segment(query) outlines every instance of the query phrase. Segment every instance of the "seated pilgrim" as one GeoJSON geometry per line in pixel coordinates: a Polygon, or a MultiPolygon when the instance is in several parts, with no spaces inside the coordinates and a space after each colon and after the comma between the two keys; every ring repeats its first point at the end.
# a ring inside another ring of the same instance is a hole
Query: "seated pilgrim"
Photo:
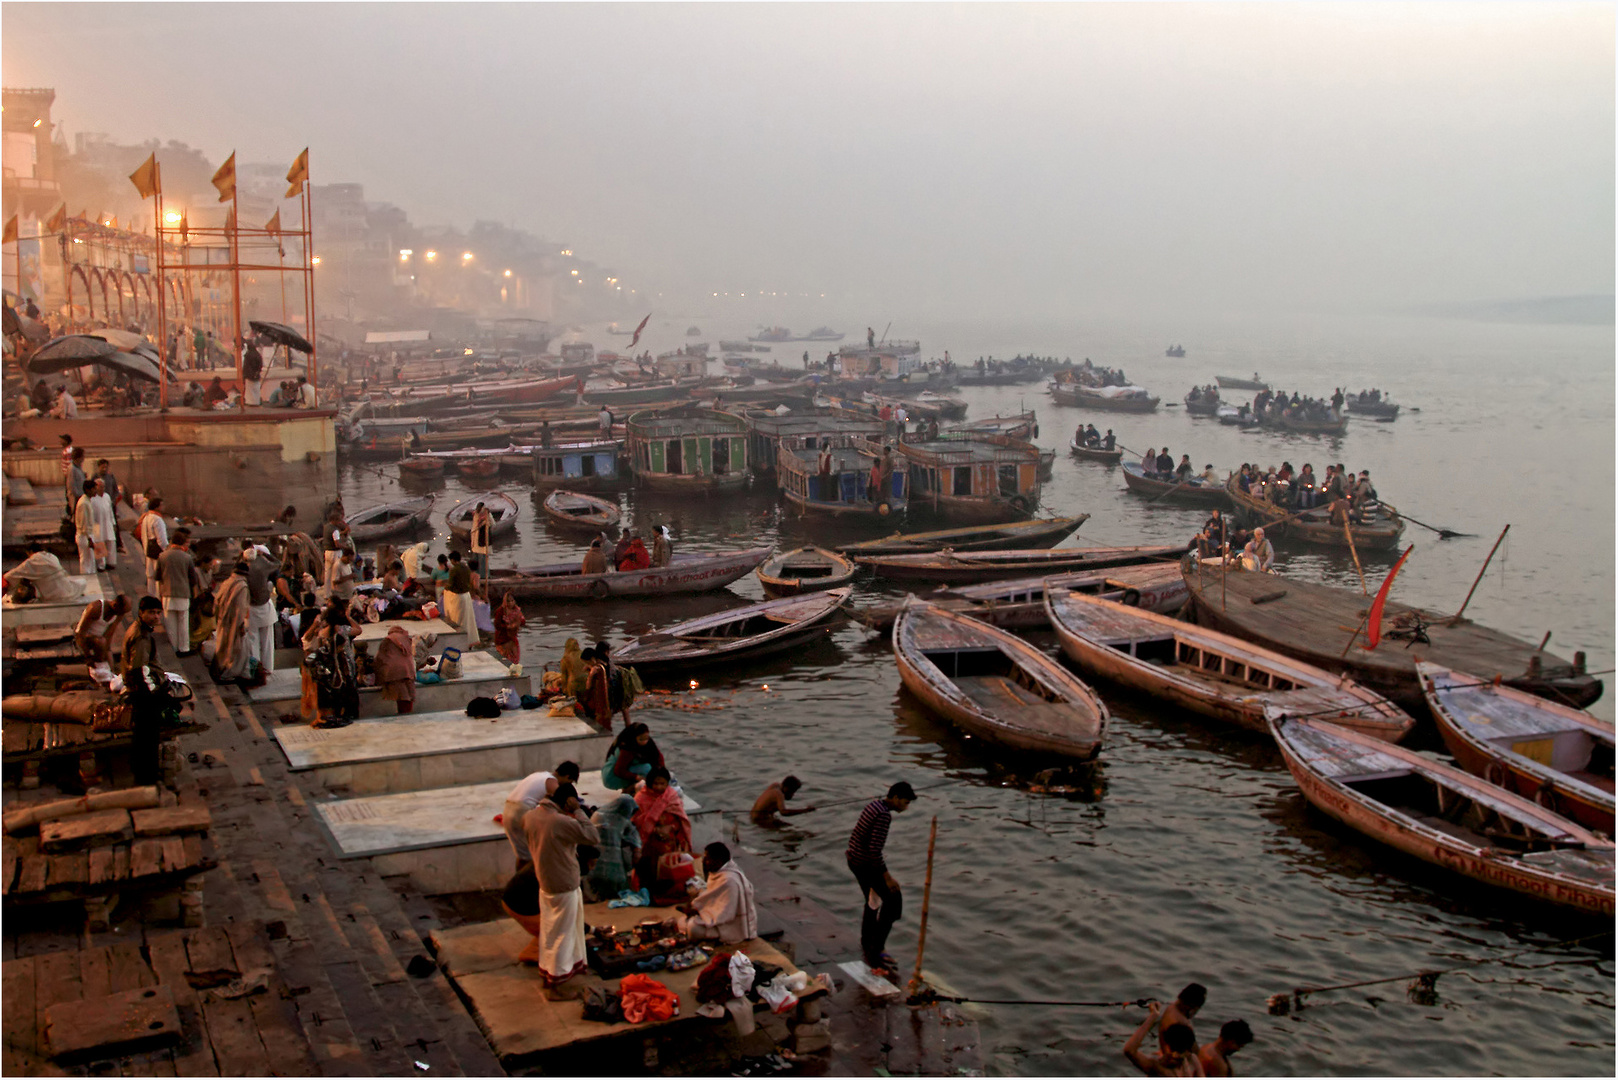
{"type": "Polygon", "coordinates": [[[753,887],[734,860],[726,844],[715,842],[704,848],[703,864],[707,879],[707,886],[687,904],[681,905],[675,921],[678,930],[694,938],[716,939],[727,944],[735,944],[757,936],[757,918],[753,887]]]}

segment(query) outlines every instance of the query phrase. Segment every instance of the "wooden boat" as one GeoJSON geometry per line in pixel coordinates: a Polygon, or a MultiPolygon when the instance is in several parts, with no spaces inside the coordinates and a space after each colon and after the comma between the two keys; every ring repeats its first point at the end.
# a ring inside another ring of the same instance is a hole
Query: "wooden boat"
{"type": "Polygon", "coordinates": [[[1210,417],[1216,414],[1221,404],[1221,400],[1217,394],[1201,394],[1194,398],[1188,393],[1184,399],[1184,406],[1188,415],[1210,417]]]}
{"type": "Polygon", "coordinates": [[[1345,399],[1344,408],[1348,413],[1382,419],[1395,419],[1400,409],[1399,405],[1386,399],[1360,399],[1351,394],[1345,399]]]}
{"type": "Polygon", "coordinates": [[[400,463],[401,474],[420,478],[439,477],[445,473],[445,463],[443,459],[430,457],[414,456],[403,459],[400,463]]]}
{"type": "MultiPolygon", "coordinates": [[[[1232,475],[1225,486],[1235,517],[1243,528],[1263,527],[1270,540],[1288,539],[1322,546],[1347,549],[1350,544],[1342,526],[1330,523],[1328,509],[1323,506],[1310,511],[1293,512],[1241,489],[1236,475],[1232,475]]],[[[1378,502],[1370,516],[1360,523],[1351,523],[1349,528],[1355,551],[1391,551],[1397,549],[1404,530],[1404,521],[1393,507],[1378,502]]]]}
{"type": "Polygon", "coordinates": [[[1614,912],[1614,848],[1612,842],[1519,796],[1405,748],[1384,743],[1328,722],[1297,718],[1271,727],[1288,767],[1305,798],[1328,816],[1404,853],[1483,883],[1508,889],[1565,908],[1611,917],[1614,912]]]}
{"type": "Polygon", "coordinates": [[[489,585],[493,594],[508,589],[519,599],[583,600],[662,595],[720,589],[754,570],[772,551],[768,546],[733,551],[676,555],[667,567],[584,575],[578,561],[492,572],[489,585]]]}
{"type": "MultiPolygon", "coordinates": [[[[1077,591],[1168,615],[1182,608],[1188,596],[1177,564],[1159,563],[1009,580],[937,589],[926,599],[945,609],[961,612],[994,626],[1011,630],[1048,630],[1051,624],[1043,602],[1047,587],[1077,591]]],[[[864,625],[884,633],[890,631],[903,602],[867,606],[853,613],[864,625]]]]}
{"type": "Polygon", "coordinates": [[[1357,591],[1257,573],[1202,573],[1188,568],[1185,576],[1198,623],[1257,643],[1354,680],[1411,711],[1422,711],[1425,699],[1415,665],[1421,659],[1489,679],[1501,674],[1508,685],[1538,695],[1584,707],[1597,699],[1603,690],[1601,681],[1585,673],[1582,654],[1572,664],[1535,648],[1533,644],[1464,619],[1452,627],[1448,616],[1389,600],[1384,608],[1382,638],[1394,632],[1406,636],[1385,641],[1375,650],[1365,650],[1363,633],[1344,651],[1364,620],[1371,599],[1357,591]],[[1408,637],[1417,628],[1426,642],[1408,637]]]}
{"type": "Polygon", "coordinates": [[[1073,455],[1083,459],[1103,462],[1109,464],[1117,464],[1122,460],[1123,450],[1119,449],[1108,450],[1084,446],[1078,441],[1076,433],[1070,440],[1070,451],[1073,455]]]}
{"type": "Polygon", "coordinates": [[[851,560],[833,551],[811,546],[803,547],[772,557],[755,571],[767,596],[779,597],[833,589],[848,584],[858,569],[851,560]]]}
{"type": "Polygon", "coordinates": [[[1122,465],[1126,486],[1133,492],[1151,497],[1154,501],[1183,505],[1225,508],[1230,505],[1230,499],[1224,487],[1219,485],[1212,485],[1194,477],[1183,484],[1176,481],[1166,481],[1147,476],[1138,462],[1127,462],[1122,465]]]}
{"type": "Polygon", "coordinates": [[[1250,379],[1238,377],[1216,376],[1216,383],[1220,389],[1232,389],[1261,391],[1269,389],[1269,384],[1258,378],[1256,372],[1254,378],[1250,379]]]}
{"type": "Polygon", "coordinates": [[[1151,395],[1143,388],[1135,386],[1087,387],[1074,383],[1052,383],[1049,389],[1056,404],[1123,412],[1140,413],[1157,411],[1160,399],[1151,395]]]}
{"type": "Polygon", "coordinates": [[[959,431],[982,435],[1008,436],[1029,441],[1037,435],[1037,416],[1035,410],[1026,410],[1021,413],[1001,416],[992,416],[973,421],[965,421],[950,425],[945,431],[959,431]]]}
{"type": "Polygon", "coordinates": [[[1430,663],[1418,662],[1417,671],[1429,706],[1448,750],[1465,770],[1590,828],[1612,835],[1614,823],[1614,725],[1576,709],[1430,663]]]}
{"type": "Polygon", "coordinates": [[[928,708],[971,735],[1029,753],[1090,760],[1099,753],[1108,716],[1107,707],[1090,688],[1034,646],[1013,635],[959,613],[947,611],[927,602],[911,599],[901,611],[894,626],[893,648],[902,682],[928,708]]]}
{"type": "Polygon", "coordinates": [[[885,538],[843,545],[838,550],[848,556],[911,554],[942,551],[947,548],[957,552],[965,551],[1050,548],[1077,530],[1090,515],[1082,514],[1075,517],[1059,517],[993,525],[957,528],[904,534],[897,533],[885,538]]]}
{"type": "Polygon", "coordinates": [[[614,661],[644,669],[735,661],[800,647],[829,632],[830,625],[852,591],[846,587],[827,591],[775,599],[670,626],[665,630],[640,636],[614,652],[614,661]]]}
{"type": "Polygon", "coordinates": [[[1248,428],[1260,426],[1261,422],[1257,417],[1253,415],[1248,405],[1237,406],[1226,403],[1219,406],[1215,412],[1215,416],[1222,425],[1248,428]]]}
{"type": "Polygon", "coordinates": [[[487,478],[497,475],[501,467],[501,458],[498,454],[489,456],[463,457],[455,459],[457,470],[462,476],[472,478],[487,478]]]}
{"type": "Polygon", "coordinates": [[[546,497],[542,505],[549,521],[559,527],[582,530],[594,533],[617,526],[620,520],[620,511],[616,502],[565,490],[558,489],[546,497]]]}
{"type": "Polygon", "coordinates": [[[1313,434],[1340,435],[1347,432],[1349,417],[1345,414],[1335,418],[1317,419],[1309,419],[1283,412],[1277,413],[1267,413],[1261,418],[1264,426],[1277,428],[1298,434],[1313,434]]]}
{"type": "Polygon", "coordinates": [[[857,555],[853,561],[870,568],[876,575],[892,578],[964,583],[1040,574],[1047,575],[1138,564],[1166,559],[1176,559],[1188,549],[1185,544],[1155,546],[1101,547],[1037,550],[972,551],[960,553],[950,550],[933,553],[890,555],[857,555]]]}
{"type": "Polygon", "coordinates": [[[1049,586],[1044,596],[1048,617],[1065,654],[1086,674],[1104,678],[1213,719],[1261,732],[1268,730],[1269,717],[1316,716],[1389,742],[1398,742],[1415,723],[1411,717],[1385,699],[1347,679],[1230,636],[1136,608],[1049,586]]]}
{"type": "Polygon", "coordinates": [[[392,502],[361,510],[347,516],[351,537],[357,542],[368,542],[404,533],[426,523],[435,501],[429,496],[392,502]]]}
{"type": "Polygon", "coordinates": [[[446,515],[446,523],[450,531],[459,540],[469,542],[472,518],[478,503],[484,504],[491,516],[491,540],[514,531],[518,512],[517,502],[505,495],[495,491],[461,500],[446,515]]]}

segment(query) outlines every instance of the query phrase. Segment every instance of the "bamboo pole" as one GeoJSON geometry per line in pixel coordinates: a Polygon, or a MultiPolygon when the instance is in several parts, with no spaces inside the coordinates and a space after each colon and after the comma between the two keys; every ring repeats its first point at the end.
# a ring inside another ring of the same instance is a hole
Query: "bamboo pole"
{"type": "Polygon", "coordinates": [[[1482,579],[1491,561],[1504,539],[1511,526],[1509,522],[1504,528],[1491,549],[1466,596],[1459,610],[1447,621],[1447,625],[1452,627],[1458,623],[1482,579]]]}
{"type": "Polygon", "coordinates": [[[1344,525],[1344,531],[1347,542],[1362,585],[1362,595],[1368,595],[1368,590],[1362,566],[1357,554],[1357,549],[1352,537],[1351,526],[1346,519],[1344,525]]]}
{"type": "Polygon", "coordinates": [[[933,877],[934,856],[938,826],[938,820],[936,814],[931,821],[923,899],[918,936],[917,955],[915,969],[907,989],[907,994],[912,997],[920,993],[923,985],[921,974],[923,964],[930,904],[930,894],[933,877]]]}

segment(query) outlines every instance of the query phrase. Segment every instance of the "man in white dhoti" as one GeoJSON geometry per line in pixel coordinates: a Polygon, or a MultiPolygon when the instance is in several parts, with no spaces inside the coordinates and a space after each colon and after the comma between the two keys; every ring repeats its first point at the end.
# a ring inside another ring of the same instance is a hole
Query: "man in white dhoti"
{"type": "Polygon", "coordinates": [[[115,512],[110,494],[106,489],[105,481],[98,478],[94,481],[95,491],[92,499],[96,526],[95,533],[97,541],[102,545],[97,554],[98,569],[116,568],[116,558],[118,530],[115,512]]]}
{"type": "Polygon", "coordinates": [[[529,850],[534,857],[534,871],[539,883],[539,921],[535,950],[538,970],[546,986],[546,996],[553,1001],[572,996],[560,985],[587,968],[580,870],[576,848],[600,843],[599,832],[581,808],[575,786],[563,783],[522,819],[529,850]]]}
{"type": "Polygon", "coordinates": [[[84,576],[95,575],[98,570],[98,546],[97,533],[99,526],[99,518],[94,501],[95,483],[86,479],[82,485],[82,491],[74,507],[73,516],[76,543],[79,559],[79,573],[84,576]]]}
{"type": "Polygon", "coordinates": [[[757,918],[753,887],[733,859],[727,845],[715,841],[705,847],[703,863],[708,885],[689,904],[681,905],[674,922],[679,931],[695,938],[717,939],[726,944],[735,944],[757,936],[757,918]]]}
{"type": "Polygon", "coordinates": [[[33,587],[40,602],[58,602],[77,598],[83,594],[85,586],[84,582],[75,580],[68,575],[56,555],[45,550],[36,542],[30,545],[31,553],[20,565],[7,573],[6,578],[14,587],[17,582],[27,580],[33,587]]]}

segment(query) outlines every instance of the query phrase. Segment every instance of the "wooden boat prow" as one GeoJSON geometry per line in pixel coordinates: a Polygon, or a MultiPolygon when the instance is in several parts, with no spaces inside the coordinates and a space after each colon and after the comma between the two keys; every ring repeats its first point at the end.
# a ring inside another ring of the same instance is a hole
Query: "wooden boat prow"
{"type": "Polygon", "coordinates": [[[1441,764],[1412,751],[1318,720],[1294,719],[1270,725],[1286,764],[1307,800],[1327,815],[1397,850],[1473,879],[1567,908],[1611,918],[1614,913],[1614,847],[1611,841],[1532,802],[1453,767],[1441,764]]]}
{"type": "Polygon", "coordinates": [[[489,492],[484,494],[469,497],[457,503],[446,513],[446,523],[451,533],[462,541],[469,540],[472,518],[478,503],[483,503],[491,516],[491,539],[514,531],[519,510],[515,499],[498,492],[489,492]]]}
{"type": "Polygon", "coordinates": [[[1449,751],[1465,770],[1609,836],[1614,832],[1614,725],[1580,710],[1438,665],[1419,661],[1416,666],[1432,714],[1449,751]]]}
{"type": "Polygon", "coordinates": [[[619,525],[620,511],[617,502],[563,489],[557,489],[546,497],[542,505],[548,520],[558,527],[597,532],[619,525]]]}
{"type": "Polygon", "coordinates": [[[827,624],[847,600],[852,590],[847,587],[771,600],[685,622],[640,637],[622,647],[613,657],[618,663],[650,668],[677,664],[682,666],[729,661],[796,648],[826,631],[827,624]]]}
{"type": "Polygon", "coordinates": [[[1089,761],[1099,752],[1109,714],[1104,703],[1088,686],[1027,641],[967,616],[912,598],[900,612],[894,627],[893,649],[904,686],[930,709],[970,734],[1022,751],[1089,761]]]}
{"type": "Polygon", "coordinates": [[[435,501],[430,495],[419,498],[400,500],[360,510],[348,517],[351,537],[357,542],[368,542],[400,534],[426,523],[435,501]]]}
{"type": "Polygon", "coordinates": [[[850,582],[858,569],[853,561],[836,552],[817,547],[806,546],[773,556],[755,571],[766,594],[774,598],[838,588],[850,582]]]}

